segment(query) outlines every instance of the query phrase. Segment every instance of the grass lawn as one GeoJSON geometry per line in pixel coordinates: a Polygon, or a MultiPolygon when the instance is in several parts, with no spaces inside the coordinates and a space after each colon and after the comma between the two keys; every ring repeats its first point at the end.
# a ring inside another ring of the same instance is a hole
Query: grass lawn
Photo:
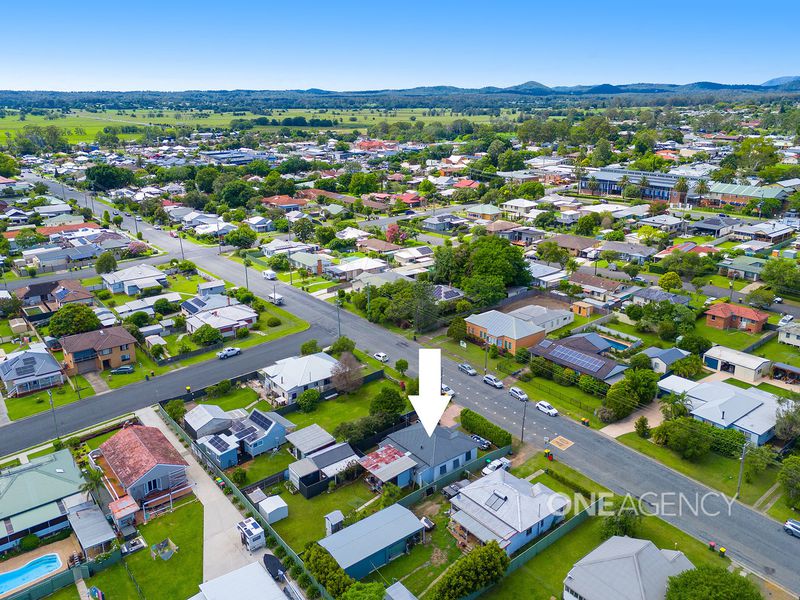
{"type": "Polygon", "coordinates": [[[775,362],[780,362],[800,367],[800,350],[796,347],[779,342],[776,337],[755,350],[753,354],[757,356],[767,358],[775,362]]]}
{"type": "Polygon", "coordinates": [[[397,581],[401,581],[418,598],[445,569],[462,555],[453,536],[447,529],[448,517],[446,512],[450,504],[440,495],[435,495],[432,499],[416,506],[412,510],[419,516],[428,515],[436,525],[432,532],[426,534],[426,541],[413,547],[409,553],[389,563],[367,577],[364,581],[371,582],[375,581],[388,585],[397,581]]]}
{"type": "MultiPolygon", "coordinates": [[[[372,400],[384,386],[394,384],[385,380],[378,380],[364,385],[353,393],[341,395],[331,400],[321,402],[315,411],[308,413],[298,411],[285,415],[289,420],[296,424],[298,429],[317,423],[330,433],[341,423],[354,420],[369,414],[369,407],[372,400]]],[[[407,409],[410,410],[410,404],[407,404],[407,409]]]]}
{"type": "MultiPolygon", "coordinates": [[[[278,472],[284,471],[290,464],[297,460],[287,451],[282,449],[274,454],[267,452],[256,457],[254,459],[238,465],[245,470],[247,474],[246,484],[254,483],[278,472]]],[[[227,470],[228,476],[238,467],[235,467],[227,470]]]]}
{"type": "MultiPolygon", "coordinates": [[[[203,548],[203,506],[196,501],[184,505],[172,512],[161,516],[139,528],[148,546],[169,538],[178,546],[179,550],[169,561],[151,558],[150,552],[146,549],[129,556],[125,561],[148,600],[170,600],[178,598],[187,598],[197,593],[198,585],[202,582],[203,548]]],[[[119,564],[91,578],[87,584],[96,586],[111,597],[118,598],[137,598],[137,594],[123,566],[119,564]]]]}
{"type": "Polygon", "coordinates": [[[28,460],[35,458],[51,454],[55,452],[55,448],[52,446],[49,447],[34,453],[28,453],[28,460]]]}
{"type": "Polygon", "coordinates": [[[635,326],[619,322],[609,322],[602,325],[604,327],[627,335],[636,337],[642,340],[643,344],[642,349],[652,346],[663,348],[669,347],[674,344],[661,340],[657,334],[649,332],[641,332],[637,331],[635,326]]]}
{"type": "MultiPolygon", "coordinates": [[[[21,419],[50,409],[48,390],[42,390],[37,393],[19,397],[7,397],[5,401],[10,419],[15,420],[21,419]]],[[[58,407],[72,403],[79,399],[79,392],[72,389],[68,383],[59,387],[51,389],[54,406],[58,407]]],[[[81,388],[80,395],[83,398],[94,395],[92,388],[82,376],[77,375],[70,378],[77,388],[81,388]]]]}
{"type": "MultiPolygon", "coordinates": [[[[544,550],[481,597],[488,600],[505,600],[509,598],[524,598],[528,600],[548,600],[552,597],[560,598],[563,592],[563,581],[573,564],[602,543],[601,533],[602,519],[598,517],[592,517],[544,550]]],[[[635,537],[651,540],[659,549],[681,550],[696,567],[705,564],[727,567],[729,560],[709,551],[704,544],[656,517],[645,517],[641,522],[635,537]]]]}
{"type": "MultiPolygon", "coordinates": [[[[409,339],[413,336],[414,332],[413,328],[404,329],[390,322],[381,322],[380,325],[393,333],[405,337],[409,339]]],[[[341,308],[365,319],[366,319],[366,312],[359,309],[349,302],[342,302],[341,308]]],[[[336,301],[337,297],[332,297],[327,300],[328,302],[333,303],[336,301]]],[[[371,350],[375,352],[380,350],[371,350]]]]}
{"type": "MultiPolygon", "coordinates": [[[[443,335],[432,339],[429,346],[441,348],[443,352],[449,354],[453,359],[467,362],[481,373],[486,360],[487,354],[484,349],[470,342],[466,342],[466,348],[462,348],[458,343],[443,335]]],[[[488,372],[498,374],[497,365],[500,361],[500,358],[493,359],[488,357],[488,372]]]]}
{"type": "MultiPolygon", "coordinates": [[[[710,327],[706,325],[704,315],[696,323],[694,333],[707,339],[713,343],[723,345],[740,351],[757,340],[759,336],[754,335],[741,331],[733,329],[729,330],[721,330],[710,327]]],[[[758,350],[763,351],[764,346],[758,350]]]]}
{"type": "Polygon", "coordinates": [[[0,322],[0,337],[10,337],[14,336],[8,319],[2,319],[0,322]]]}
{"type": "Polygon", "coordinates": [[[97,275],[95,276],[86,278],[81,280],[81,283],[84,287],[102,284],[102,275],[97,275]]]}
{"type": "Polygon", "coordinates": [[[100,435],[92,438],[86,441],[85,444],[87,446],[92,450],[96,449],[103,443],[118,432],[120,429],[115,429],[100,435]]]}
{"type": "Polygon", "coordinates": [[[325,492],[311,499],[306,499],[299,493],[291,494],[287,491],[282,491],[280,495],[286,502],[289,508],[289,517],[273,525],[278,534],[297,552],[301,552],[308,542],[320,540],[325,536],[324,516],[334,510],[341,510],[345,515],[362,505],[375,496],[359,478],[358,480],[340,487],[330,493],[325,492]]]}
{"type": "Polygon", "coordinates": [[[13,467],[18,466],[21,464],[20,459],[16,458],[14,459],[4,463],[0,464],[0,469],[10,468],[13,467]]]}
{"type": "Polygon", "coordinates": [[[715,246],[717,248],[721,250],[729,250],[740,244],[742,242],[736,241],[726,241],[722,243],[715,246]]]}
{"type": "Polygon", "coordinates": [[[684,237],[676,238],[672,243],[676,245],[687,241],[702,245],[706,243],[715,239],[713,236],[694,236],[692,237],[684,237]]]}
{"type": "Polygon", "coordinates": [[[591,316],[587,317],[576,315],[575,314],[573,322],[555,331],[559,331],[563,329],[573,329],[594,321],[602,316],[600,313],[593,313],[591,316]]]}
{"type": "MultiPolygon", "coordinates": [[[[635,433],[628,433],[616,438],[622,443],[660,462],[665,465],[729,496],[733,497],[736,492],[739,470],[739,460],[722,456],[714,452],[710,452],[700,460],[692,462],[682,459],[678,454],[667,448],[641,438],[635,433]]],[[[778,470],[769,467],[766,471],[757,476],[749,483],[743,479],[740,499],[743,503],[752,504],[760,498],[775,482],[778,470]]]]}
{"type": "Polygon", "coordinates": [[[163,374],[173,369],[175,365],[169,365],[159,366],[142,351],[138,351],[136,355],[136,362],[134,372],[129,374],[120,374],[112,375],[105,371],[102,376],[108,383],[111,388],[114,389],[140,381],[144,380],[146,376],[153,372],[157,375],[163,374]]]}
{"type": "MultiPolygon", "coordinates": [[[[551,462],[546,459],[541,452],[537,452],[534,456],[521,465],[511,469],[512,474],[520,478],[524,478],[539,470],[546,470],[549,472],[556,473],[571,482],[591,492],[608,492],[609,490],[595,482],[581,473],[562,463],[557,461],[551,462]]],[[[551,476],[549,479],[554,480],[551,476]]]]}
{"type": "Polygon", "coordinates": [[[382,363],[376,359],[370,354],[365,351],[360,350],[356,348],[353,353],[359,362],[367,366],[367,372],[382,370],[388,375],[397,379],[406,379],[397,370],[390,365],[394,364],[391,360],[387,363],[382,363]]]}
{"type": "MultiPolygon", "coordinates": [[[[546,400],[559,410],[562,416],[578,419],[583,418],[589,418],[592,425],[602,425],[594,414],[594,410],[602,404],[601,398],[589,394],[581,390],[576,386],[563,386],[545,378],[534,377],[530,382],[516,381],[513,385],[521,388],[528,394],[531,404],[541,400],[546,400]]],[[[528,407],[528,412],[535,411],[527,416],[544,418],[542,413],[536,412],[532,404],[528,407]]],[[[520,432],[514,432],[515,436],[520,432]]]]}
{"type": "Polygon", "coordinates": [[[788,505],[786,496],[784,495],[767,511],[768,515],[783,523],[788,519],[800,519],[800,510],[794,509],[788,505]]]}
{"type": "MultiPolygon", "coordinates": [[[[709,277],[708,278],[710,285],[722,288],[726,290],[729,290],[731,279],[728,278],[722,275],[717,274],[709,277]]],[[[736,292],[754,282],[740,279],[734,279],[733,282],[734,283],[733,288],[736,292]]]]}
{"type": "Polygon", "coordinates": [[[215,398],[202,397],[197,400],[203,404],[211,404],[216,405],[227,411],[240,408],[244,408],[258,399],[258,394],[253,388],[247,387],[237,387],[224,396],[215,398]]]}

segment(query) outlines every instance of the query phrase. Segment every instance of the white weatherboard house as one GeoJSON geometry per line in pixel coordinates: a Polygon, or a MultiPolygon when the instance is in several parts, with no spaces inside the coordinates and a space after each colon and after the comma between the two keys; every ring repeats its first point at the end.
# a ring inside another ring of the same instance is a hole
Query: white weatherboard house
{"type": "Polygon", "coordinates": [[[651,541],[619,536],[613,536],[578,561],[569,572],[564,581],[563,600],[661,600],[665,598],[668,579],[685,571],[694,569],[694,565],[688,560],[682,552],[676,550],[658,549],[651,541]]]}
{"type": "Polygon", "coordinates": [[[715,371],[730,373],[733,378],[750,383],[755,383],[760,379],[769,375],[772,362],[767,359],[719,345],[711,348],[704,354],[703,361],[705,366],[715,371]]]}
{"type": "Polygon", "coordinates": [[[276,363],[259,371],[260,377],[266,390],[283,399],[288,403],[293,403],[301,393],[309,389],[314,389],[323,394],[332,389],[332,374],[334,367],[339,363],[336,359],[325,353],[321,352],[306,356],[291,357],[277,361],[276,363]]]}
{"type": "Polygon", "coordinates": [[[495,541],[510,555],[538,536],[547,531],[563,519],[569,503],[568,498],[539,483],[532,484],[509,473],[501,468],[460,489],[457,495],[451,499],[452,509],[450,529],[457,539],[465,541],[477,540],[481,545],[495,541]]]}

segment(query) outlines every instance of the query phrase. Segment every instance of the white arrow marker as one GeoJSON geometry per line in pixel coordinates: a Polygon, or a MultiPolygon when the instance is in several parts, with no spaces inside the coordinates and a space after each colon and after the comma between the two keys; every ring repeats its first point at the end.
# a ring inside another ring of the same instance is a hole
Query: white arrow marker
{"type": "Polygon", "coordinates": [[[429,437],[431,437],[451,398],[449,395],[441,395],[441,349],[419,349],[419,395],[408,397],[429,437]]]}

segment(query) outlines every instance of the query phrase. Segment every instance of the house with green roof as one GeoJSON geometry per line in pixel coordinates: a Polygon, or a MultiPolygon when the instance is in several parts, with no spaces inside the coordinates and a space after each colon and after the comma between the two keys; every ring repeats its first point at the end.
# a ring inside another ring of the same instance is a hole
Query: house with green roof
{"type": "Polygon", "coordinates": [[[86,502],[87,494],[79,490],[84,482],[81,472],[75,463],[69,450],[61,450],[45,456],[34,458],[28,463],[0,471],[0,552],[4,552],[18,545],[25,536],[34,534],[41,538],[46,537],[70,526],[68,518],[70,509],[86,502]]]}

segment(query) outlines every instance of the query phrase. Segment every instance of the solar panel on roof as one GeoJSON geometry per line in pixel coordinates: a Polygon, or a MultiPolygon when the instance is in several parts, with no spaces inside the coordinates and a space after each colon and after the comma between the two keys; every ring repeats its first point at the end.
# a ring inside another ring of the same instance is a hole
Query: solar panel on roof
{"type": "Polygon", "coordinates": [[[20,366],[22,367],[17,367],[15,370],[17,375],[20,376],[26,376],[34,373],[35,369],[35,367],[31,366],[20,366]]]}
{"type": "Polygon", "coordinates": [[[591,372],[595,372],[599,370],[603,367],[604,363],[601,359],[584,354],[562,346],[557,346],[550,355],[554,358],[557,358],[591,372]]]}
{"type": "Polygon", "coordinates": [[[224,452],[224,451],[228,450],[228,444],[221,438],[217,436],[213,436],[215,437],[210,438],[208,442],[211,446],[220,452],[224,452]]]}
{"type": "Polygon", "coordinates": [[[497,511],[506,501],[508,499],[504,496],[502,496],[495,491],[485,502],[486,506],[492,510],[497,511]]]}
{"type": "Polygon", "coordinates": [[[257,411],[253,411],[250,417],[250,420],[257,425],[265,430],[269,430],[273,422],[265,415],[257,411]]]}
{"type": "Polygon", "coordinates": [[[23,365],[34,365],[36,362],[36,358],[32,357],[24,357],[22,361],[23,365]]]}
{"type": "Polygon", "coordinates": [[[250,435],[251,434],[256,432],[256,428],[252,426],[250,426],[241,431],[238,431],[235,435],[236,438],[240,440],[250,435]]]}

